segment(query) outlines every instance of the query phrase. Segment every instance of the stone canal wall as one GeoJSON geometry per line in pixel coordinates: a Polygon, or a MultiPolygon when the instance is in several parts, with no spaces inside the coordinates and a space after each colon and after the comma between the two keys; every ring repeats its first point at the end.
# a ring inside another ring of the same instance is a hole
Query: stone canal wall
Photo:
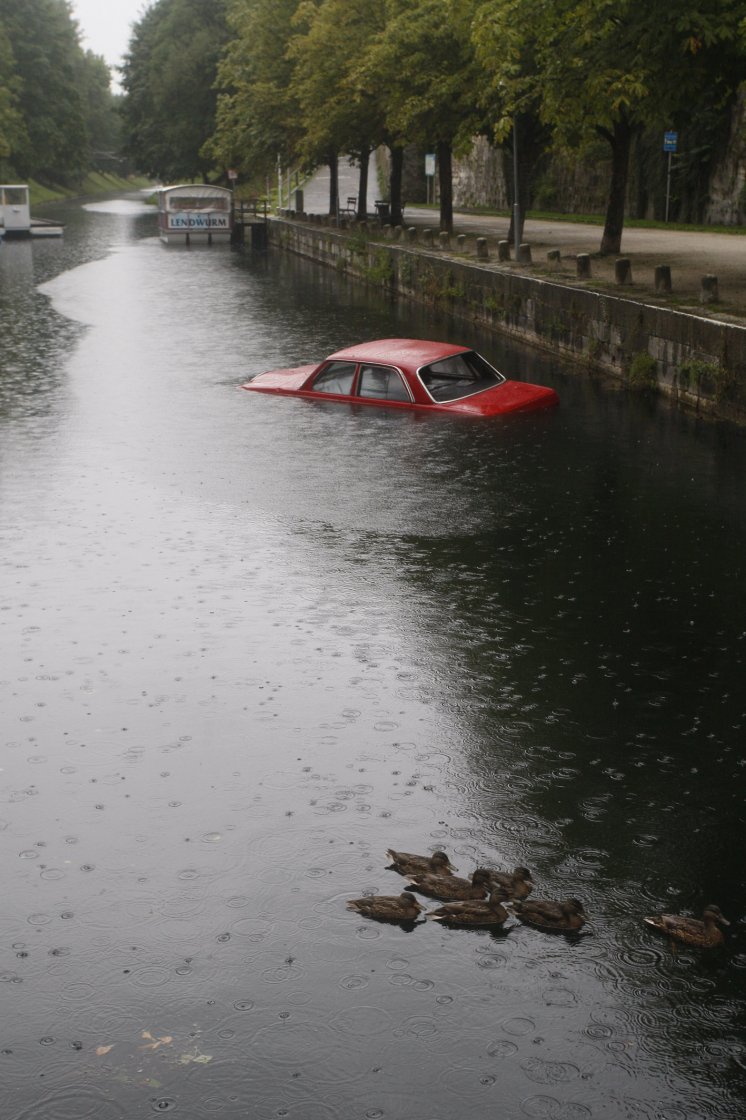
{"type": "Polygon", "coordinates": [[[269,221],[269,243],[412,300],[551,351],[586,372],[604,373],[637,391],[659,391],[698,411],[746,425],[746,327],[633,301],[610,294],[562,284],[463,258],[445,251],[370,236],[365,230],[344,230],[281,218],[269,221]]]}

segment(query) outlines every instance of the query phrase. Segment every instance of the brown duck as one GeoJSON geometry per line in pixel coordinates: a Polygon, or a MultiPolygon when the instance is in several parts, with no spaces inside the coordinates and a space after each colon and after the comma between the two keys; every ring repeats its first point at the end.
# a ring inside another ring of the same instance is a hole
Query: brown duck
{"type": "Polygon", "coordinates": [[[410,879],[410,889],[431,897],[444,901],[455,900],[484,900],[490,892],[491,886],[491,879],[490,872],[482,868],[474,871],[470,880],[451,875],[434,875],[430,874],[412,875],[410,879]]]}
{"type": "Polygon", "coordinates": [[[515,916],[522,922],[548,932],[569,932],[581,929],[587,918],[582,904],[578,899],[571,898],[561,901],[546,900],[516,901],[512,904],[515,916]]]}
{"type": "Polygon", "coordinates": [[[398,922],[415,921],[420,913],[425,909],[410,892],[404,891],[398,896],[374,896],[355,899],[347,901],[347,908],[370,918],[381,920],[398,922]]]}
{"type": "Polygon", "coordinates": [[[526,868],[520,866],[515,868],[513,872],[505,872],[490,870],[489,872],[494,889],[498,889],[502,892],[501,896],[502,900],[519,899],[524,899],[531,893],[534,885],[530,871],[526,868]]]}
{"type": "Polygon", "coordinates": [[[429,874],[441,876],[452,874],[454,869],[446,853],[442,851],[434,851],[431,856],[426,856],[389,849],[386,853],[391,860],[391,868],[400,874],[408,877],[420,874],[429,874]]]}
{"type": "Polygon", "coordinates": [[[711,904],[704,909],[702,921],[678,915],[662,914],[643,918],[643,921],[658,932],[686,945],[702,948],[713,948],[723,943],[724,935],[722,927],[731,924],[724,916],[717,905],[711,904]]]}
{"type": "Polygon", "coordinates": [[[471,928],[502,925],[509,915],[502,903],[498,892],[494,892],[485,900],[473,900],[447,903],[426,915],[433,920],[442,922],[450,925],[471,928]]]}

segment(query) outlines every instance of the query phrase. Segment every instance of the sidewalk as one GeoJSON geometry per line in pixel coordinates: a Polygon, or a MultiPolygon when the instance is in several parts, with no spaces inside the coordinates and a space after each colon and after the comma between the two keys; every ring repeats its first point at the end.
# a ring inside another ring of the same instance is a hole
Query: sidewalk
{"type": "MultiPolygon", "coordinates": [[[[531,246],[532,266],[502,264],[496,267],[515,269],[573,286],[612,291],[616,295],[726,321],[746,321],[746,237],[739,232],[725,233],[629,228],[623,232],[621,256],[631,261],[632,284],[621,286],[615,282],[614,271],[616,257],[597,257],[602,234],[602,226],[581,223],[527,219],[522,240],[531,246]],[[717,275],[720,299],[717,304],[700,303],[701,278],[706,275],[717,275]],[[654,267],[663,264],[670,265],[673,289],[670,294],[656,292],[654,286],[654,267]],[[575,257],[580,253],[591,254],[591,280],[577,281],[575,257]],[[547,252],[554,249],[560,249],[561,259],[557,265],[547,261],[547,252]]],[[[496,254],[497,241],[508,238],[509,219],[457,213],[454,219],[454,236],[460,233],[468,234],[467,248],[473,250],[472,237],[487,236],[491,257],[496,254]]],[[[405,224],[437,226],[438,214],[432,210],[415,206],[406,208],[405,224]]]]}
{"type": "MultiPolygon", "coordinates": [[[[464,252],[475,259],[475,237],[487,237],[491,268],[522,272],[570,286],[612,293],[618,296],[714,319],[746,324],[746,231],[729,233],[692,232],[673,229],[624,229],[620,256],[630,259],[632,284],[621,286],[614,281],[615,257],[597,257],[603,226],[563,221],[526,220],[522,240],[531,246],[532,264],[497,263],[497,242],[508,238],[509,219],[458,212],[454,216],[453,250],[458,233],[468,236],[464,252]],[[701,280],[706,274],[718,277],[719,302],[707,304],[700,302],[701,280]],[[672,290],[670,295],[654,291],[654,269],[663,263],[671,268],[672,290]],[[591,255],[591,279],[579,282],[576,271],[576,255],[583,253],[591,255]],[[560,249],[560,262],[548,263],[547,252],[560,249]]],[[[320,168],[303,188],[307,213],[328,213],[329,168],[320,168]]],[[[410,204],[405,208],[404,225],[438,229],[438,210],[410,204]]],[[[357,194],[358,170],[344,158],[339,161],[339,198],[357,194]]],[[[368,210],[372,212],[378,190],[374,156],[370,159],[368,210]]]]}

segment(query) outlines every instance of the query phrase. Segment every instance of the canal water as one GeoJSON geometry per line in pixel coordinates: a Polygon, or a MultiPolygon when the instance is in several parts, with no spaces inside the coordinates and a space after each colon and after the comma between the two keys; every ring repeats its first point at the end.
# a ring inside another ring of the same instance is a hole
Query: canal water
{"type": "Polygon", "coordinates": [[[746,439],[636,399],[446,320],[433,321],[292,257],[161,247],[152,210],[133,198],[62,208],[64,240],[0,246],[0,643],[0,842],[5,888],[0,920],[3,1120],[134,1120],[155,1114],[257,1120],[452,1120],[493,1116],[514,1120],[728,1120],[743,1115],[745,1067],[744,792],[746,781],[743,576],[746,439]],[[563,403],[551,414],[478,421],[265,397],[237,389],[250,373],[312,360],[359,339],[404,335],[472,341],[507,373],[555,386],[563,403]],[[346,901],[367,892],[398,894],[404,881],[387,867],[387,847],[423,852],[444,847],[458,868],[529,866],[540,898],[580,897],[591,919],[579,937],[550,936],[510,921],[497,933],[380,925],[345,910],[346,901]],[[660,910],[697,914],[712,901],[732,920],[725,946],[709,953],[673,949],[640,922],[660,910]]]}

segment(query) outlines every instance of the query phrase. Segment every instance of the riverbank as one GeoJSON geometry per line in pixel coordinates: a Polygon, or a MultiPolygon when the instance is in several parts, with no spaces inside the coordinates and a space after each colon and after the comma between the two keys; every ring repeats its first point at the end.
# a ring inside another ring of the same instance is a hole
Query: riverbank
{"type": "Polygon", "coordinates": [[[125,177],[103,172],[91,172],[74,188],[57,185],[46,185],[34,180],[29,180],[30,200],[33,207],[66,199],[98,195],[121,190],[134,191],[146,188],[151,184],[150,180],[140,176],[125,177]]]}
{"type": "MultiPolygon", "coordinates": [[[[417,223],[397,228],[351,224],[348,228],[332,227],[324,217],[287,212],[270,222],[270,242],[406,298],[551,351],[585,373],[603,375],[635,392],[659,392],[690,409],[746,427],[746,325],[734,314],[719,316],[715,305],[702,305],[699,315],[690,307],[666,307],[664,294],[656,301],[626,285],[615,285],[592,276],[585,280],[569,277],[569,255],[558,250],[559,258],[534,265],[533,259],[520,262],[496,259],[499,244],[472,228],[449,238],[417,223]]],[[[591,275],[598,262],[609,268],[609,262],[590,260],[591,275]]],[[[689,268],[696,268],[699,255],[695,250],[689,268]]],[[[576,225],[567,231],[578,239],[576,225]]]]}

